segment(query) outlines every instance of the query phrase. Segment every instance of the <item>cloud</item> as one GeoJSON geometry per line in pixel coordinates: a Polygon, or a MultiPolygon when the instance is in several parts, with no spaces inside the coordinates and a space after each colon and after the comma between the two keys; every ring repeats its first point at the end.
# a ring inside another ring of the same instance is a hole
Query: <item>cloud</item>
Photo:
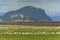
{"type": "MultiPolygon", "coordinates": [[[[48,15],[51,15],[53,13],[55,15],[54,13],[57,12],[60,12],[60,0],[0,0],[0,12],[8,12],[9,11],[16,10],[25,6],[30,6],[30,5],[35,7],[44,9],[48,15]]],[[[56,13],[56,14],[57,14],[58,13],[56,13]]]]}

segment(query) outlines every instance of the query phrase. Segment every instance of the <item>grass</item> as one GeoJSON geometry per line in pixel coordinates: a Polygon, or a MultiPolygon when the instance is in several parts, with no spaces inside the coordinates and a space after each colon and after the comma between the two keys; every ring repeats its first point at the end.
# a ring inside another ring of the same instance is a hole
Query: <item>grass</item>
{"type": "Polygon", "coordinates": [[[15,34],[17,35],[11,34],[13,35],[4,34],[2,35],[0,35],[0,40],[60,40],[60,35],[53,35],[51,34],[47,35],[43,34],[42,36],[42,34],[38,35],[21,35],[15,34]]]}
{"type": "MultiPolygon", "coordinates": [[[[59,26],[55,27],[56,26],[49,27],[51,26],[47,27],[49,26],[40,26],[42,27],[38,26],[29,26],[17,25],[10,25],[12,26],[8,25],[1,25],[0,28],[0,33],[5,33],[3,32],[7,33],[5,32],[11,33],[18,32],[22,33],[23,32],[32,32],[30,33],[40,32],[53,33],[51,32],[57,33],[55,32],[60,32],[60,27],[59,26]]],[[[60,34],[0,34],[0,40],[60,40],[60,34]]]]}

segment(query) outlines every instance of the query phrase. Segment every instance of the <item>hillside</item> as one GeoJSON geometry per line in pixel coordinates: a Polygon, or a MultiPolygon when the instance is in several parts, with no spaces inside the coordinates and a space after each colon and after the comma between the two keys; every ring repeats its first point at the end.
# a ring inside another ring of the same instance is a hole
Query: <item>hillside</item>
{"type": "Polygon", "coordinates": [[[21,8],[17,10],[6,12],[8,13],[4,13],[6,14],[2,16],[2,20],[5,21],[17,21],[15,20],[20,21],[22,21],[20,20],[27,21],[25,20],[30,21],[51,21],[51,18],[47,15],[46,14],[44,10],[39,8],[36,8],[31,6],[28,6],[21,8]]]}

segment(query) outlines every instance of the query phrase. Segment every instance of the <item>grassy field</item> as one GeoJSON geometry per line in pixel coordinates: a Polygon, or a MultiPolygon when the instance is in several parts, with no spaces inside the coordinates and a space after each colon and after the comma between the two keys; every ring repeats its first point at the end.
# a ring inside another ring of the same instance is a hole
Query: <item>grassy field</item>
{"type": "Polygon", "coordinates": [[[54,26],[29,26],[17,25],[0,25],[0,40],[60,40],[60,26],[56,26],[58,27],[54,26]]]}

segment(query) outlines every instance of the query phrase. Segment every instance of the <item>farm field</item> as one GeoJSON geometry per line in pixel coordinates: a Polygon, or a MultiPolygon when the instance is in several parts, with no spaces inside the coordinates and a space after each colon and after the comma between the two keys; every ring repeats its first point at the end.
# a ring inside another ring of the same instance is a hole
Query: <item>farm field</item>
{"type": "Polygon", "coordinates": [[[60,26],[40,26],[42,27],[38,26],[32,26],[20,25],[0,25],[0,40],[60,40],[60,26]]]}

